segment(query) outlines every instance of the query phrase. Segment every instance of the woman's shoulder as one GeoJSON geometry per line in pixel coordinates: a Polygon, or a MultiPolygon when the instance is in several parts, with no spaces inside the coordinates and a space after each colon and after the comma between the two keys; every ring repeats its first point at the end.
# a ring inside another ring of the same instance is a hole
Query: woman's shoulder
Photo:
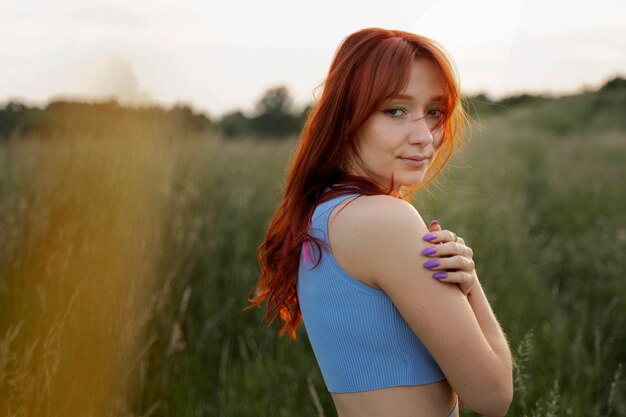
{"type": "Polygon", "coordinates": [[[423,223],[422,219],[420,215],[413,205],[406,201],[398,198],[386,195],[360,195],[355,198],[350,198],[338,205],[331,214],[331,221],[339,221],[339,217],[341,217],[340,221],[344,227],[354,233],[377,230],[381,228],[383,229],[394,228],[400,226],[404,228],[409,225],[423,223]],[[342,217],[339,213],[345,213],[342,217]]]}
{"type": "Polygon", "coordinates": [[[412,239],[428,230],[416,209],[410,203],[397,198],[385,195],[377,195],[367,196],[363,195],[356,198],[350,198],[335,207],[329,219],[329,236],[333,253],[337,261],[350,274],[371,285],[375,281],[373,263],[379,263],[380,259],[381,249],[392,247],[405,240],[402,236],[408,236],[412,239]]]}

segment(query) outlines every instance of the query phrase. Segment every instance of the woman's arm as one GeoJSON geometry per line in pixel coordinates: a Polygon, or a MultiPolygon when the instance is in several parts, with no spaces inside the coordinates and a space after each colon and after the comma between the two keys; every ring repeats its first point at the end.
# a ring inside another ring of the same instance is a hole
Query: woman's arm
{"type": "Polygon", "coordinates": [[[469,262],[472,258],[473,251],[465,245],[463,238],[457,237],[456,243],[450,235],[451,231],[443,230],[437,221],[433,220],[428,228],[429,234],[434,237],[427,240],[432,244],[436,244],[434,253],[430,254],[427,259],[437,259],[441,265],[429,270],[434,271],[444,271],[451,268],[456,269],[460,272],[448,272],[448,277],[438,282],[447,283],[457,283],[466,295],[483,333],[494,351],[501,356],[502,360],[510,363],[512,369],[512,358],[508,343],[504,334],[491,309],[477,276],[473,261],[469,262]],[[468,290],[463,290],[462,284],[467,284],[468,290]],[[446,258],[440,258],[442,254],[446,258]]]}
{"type": "Polygon", "coordinates": [[[470,296],[466,297],[457,286],[442,283],[432,278],[432,272],[422,267],[423,257],[414,255],[430,245],[414,236],[422,236],[428,232],[425,224],[413,206],[406,202],[389,196],[370,196],[360,204],[362,210],[354,217],[355,225],[352,229],[356,233],[354,253],[369,269],[376,284],[388,294],[400,313],[436,360],[452,387],[471,409],[486,416],[505,416],[512,399],[512,367],[507,342],[480,286],[476,282],[470,296]]]}
{"type": "Polygon", "coordinates": [[[468,301],[472,309],[480,327],[491,348],[501,361],[504,367],[509,370],[506,377],[508,391],[507,395],[513,396],[512,373],[512,358],[509,346],[505,336],[489,304],[481,284],[477,279],[467,296],[468,301]]]}
{"type": "MultiPolygon", "coordinates": [[[[479,282],[473,261],[469,262],[474,254],[471,248],[467,247],[463,238],[453,234],[448,230],[443,230],[437,220],[433,220],[428,227],[429,234],[422,237],[434,245],[435,252],[429,249],[427,259],[437,259],[441,265],[430,270],[447,271],[447,277],[439,282],[458,285],[467,297],[482,330],[491,347],[502,359],[505,363],[509,363],[512,370],[512,359],[508,343],[501,344],[505,337],[499,325],[493,326],[494,321],[497,322],[479,282]],[[478,318],[486,315],[485,319],[478,318]],[[495,337],[490,336],[495,332],[495,337]]],[[[465,402],[459,395],[459,410],[463,409],[465,402]]],[[[511,383],[511,390],[514,390],[511,383]]]]}

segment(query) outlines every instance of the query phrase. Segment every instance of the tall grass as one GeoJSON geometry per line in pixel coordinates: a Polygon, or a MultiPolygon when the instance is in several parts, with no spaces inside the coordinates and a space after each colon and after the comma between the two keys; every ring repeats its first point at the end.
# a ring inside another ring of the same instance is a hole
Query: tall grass
{"type": "Polygon", "coordinates": [[[0,345],[0,414],[10,416],[58,415],[108,415],[111,408],[123,410],[127,407],[129,390],[137,383],[133,365],[140,357],[140,342],[154,295],[155,262],[160,246],[165,201],[154,187],[168,177],[171,169],[164,155],[164,146],[157,139],[125,141],[120,139],[105,142],[68,140],[54,145],[32,139],[7,144],[3,150],[2,207],[0,211],[2,236],[0,295],[2,334],[0,345]]]}
{"type": "MultiPolygon", "coordinates": [[[[65,144],[22,139],[0,150],[0,309],[0,415],[34,415],[197,416],[336,416],[303,328],[294,343],[276,336],[278,328],[260,325],[262,310],[242,311],[258,272],[255,254],[281,196],[285,171],[296,142],[222,141],[218,138],[187,137],[155,142],[153,147],[133,148],[134,136],[109,147],[85,140],[65,144]],[[81,284],[94,289],[91,295],[72,295],[81,284]],[[143,285],[146,295],[137,299],[137,287],[143,285]],[[84,401],[69,405],[79,394],[84,401]]],[[[626,139],[622,128],[587,131],[563,114],[568,108],[551,109],[559,120],[568,120],[568,129],[555,131],[531,107],[483,119],[467,151],[453,162],[443,177],[416,196],[414,204],[426,222],[436,217],[443,226],[458,233],[474,251],[479,278],[508,337],[515,357],[515,399],[508,416],[625,416],[624,368],[626,362],[625,301],[626,197],[623,186],[626,139]]]]}

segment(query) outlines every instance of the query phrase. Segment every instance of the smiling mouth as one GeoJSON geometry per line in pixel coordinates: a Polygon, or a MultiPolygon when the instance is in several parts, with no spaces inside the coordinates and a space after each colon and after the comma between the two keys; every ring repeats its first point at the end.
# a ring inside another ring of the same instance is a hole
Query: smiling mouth
{"type": "Polygon", "coordinates": [[[400,157],[401,159],[405,159],[419,161],[424,161],[432,158],[435,155],[419,154],[415,154],[408,157],[400,157]]]}
{"type": "Polygon", "coordinates": [[[400,157],[400,159],[406,163],[406,164],[417,167],[421,167],[425,165],[428,158],[422,159],[421,160],[405,158],[400,157]]]}

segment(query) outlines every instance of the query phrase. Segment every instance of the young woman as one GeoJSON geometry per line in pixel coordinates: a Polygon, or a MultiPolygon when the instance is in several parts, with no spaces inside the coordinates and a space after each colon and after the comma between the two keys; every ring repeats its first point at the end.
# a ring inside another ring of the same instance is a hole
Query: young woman
{"type": "Polygon", "coordinates": [[[452,232],[431,224],[430,230],[406,197],[425,186],[439,173],[457,147],[468,118],[464,112],[452,62],[438,44],[429,38],[401,31],[369,27],[347,36],[336,51],[320,97],[309,115],[288,174],[284,198],[273,217],[265,239],[257,253],[262,271],[251,306],[268,301],[265,320],[279,318],[285,323],[279,334],[295,339],[299,323],[302,319],[327,387],[335,403],[339,417],[441,417],[458,415],[460,403],[485,416],[505,416],[512,399],[512,361],[509,346],[483,291],[474,266],[472,250],[452,232]]]}

